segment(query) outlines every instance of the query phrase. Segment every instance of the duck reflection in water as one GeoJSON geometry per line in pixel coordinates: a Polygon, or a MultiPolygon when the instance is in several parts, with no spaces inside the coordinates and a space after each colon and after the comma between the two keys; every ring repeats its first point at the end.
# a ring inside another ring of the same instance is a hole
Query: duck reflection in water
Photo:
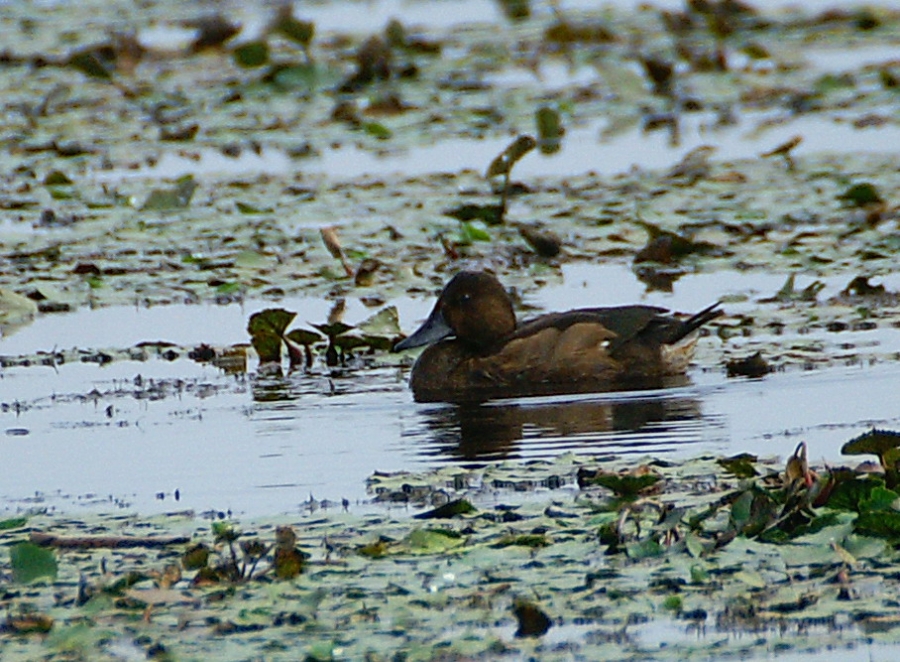
{"type": "Polygon", "coordinates": [[[410,336],[396,345],[396,351],[427,345],[413,367],[410,383],[417,402],[454,402],[458,405],[429,410],[425,415],[435,443],[428,452],[454,454],[471,461],[509,455],[519,441],[528,436],[565,438],[554,442],[563,450],[588,443],[603,446],[600,440],[614,438],[620,450],[624,437],[614,432],[631,432],[632,443],[652,441],[652,434],[634,435],[653,423],[700,418],[698,401],[673,397],[571,399],[546,405],[546,400],[523,404],[482,403],[494,398],[668,388],[689,383],[684,374],[698,338],[698,329],[721,314],[717,303],[685,319],[669,314],[665,309],[644,305],[581,309],[547,314],[522,323],[517,321],[510,296],[496,278],[487,272],[458,272],[446,285],[427,320],[410,336]]]}
{"type": "MultiPolygon", "coordinates": [[[[437,405],[423,410],[425,439],[415,441],[417,454],[476,464],[525,454],[554,455],[560,452],[586,450],[596,453],[646,452],[648,446],[655,451],[671,450],[673,446],[701,442],[701,404],[691,391],[678,389],[683,395],[671,390],[630,394],[626,397],[598,395],[572,400],[529,398],[507,401],[437,405]]],[[[667,387],[685,386],[691,382],[683,376],[666,382],[667,387]]],[[[423,434],[421,427],[413,436],[423,434]]]]}

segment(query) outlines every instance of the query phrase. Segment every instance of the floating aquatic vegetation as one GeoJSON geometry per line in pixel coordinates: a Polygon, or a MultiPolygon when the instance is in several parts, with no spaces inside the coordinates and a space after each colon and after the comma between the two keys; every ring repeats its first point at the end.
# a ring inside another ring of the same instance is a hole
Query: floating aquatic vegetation
{"type": "MultiPolygon", "coordinates": [[[[143,613],[141,651],[161,645],[172,655],[239,657],[309,639],[307,651],[340,648],[345,656],[420,650],[478,651],[492,659],[513,659],[540,651],[548,635],[582,659],[597,659],[602,651],[653,659],[705,659],[711,650],[747,654],[779,645],[815,649],[864,638],[867,627],[900,621],[895,596],[883,579],[896,572],[896,553],[888,543],[898,539],[896,494],[881,478],[844,469],[807,467],[803,444],[783,466],[749,456],[652,464],[657,486],[623,501],[604,485],[563,486],[560,476],[601,469],[608,475],[628,475],[635,460],[565,456],[556,460],[378,477],[382,480],[452,492],[470,506],[428,524],[388,510],[362,513],[325,511],[256,521],[202,521],[186,513],[148,518],[122,517],[56,518],[41,513],[0,527],[3,546],[26,544],[51,528],[55,544],[80,544],[78,553],[59,554],[56,581],[46,575],[29,585],[28,596],[8,593],[3,632],[18,634],[6,647],[25,657],[50,653],[77,634],[82,651],[101,651],[111,633],[127,633],[137,612],[143,613]],[[674,617],[702,626],[712,624],[736,634],[753,633],[753,637],[671,639],[664,652],[644,647],[638,633],[674,617]],[[856,617],[860,627],[829,629],[820,623],[856,617]],[[626,636],[612,638],[595,634],[624,628],[626,636]],[[476,636],[444,636],[448,629],[476,636]],[[482,491],[484,483],[509,485],[482,491]],[[163,549],[140,545],[163,542],[163,549]],[[626,623],[638,619],[640,631],[626,623]],[[866,626],[869,613],[880,615],[866,626]],[[586,624],[594,637],[577,628],[586,624]]],[[[890,624],[880,630],[880,642],[895,644],[898,630],[890,624]]],[[[8,571],[10,561],[0,555],[0,571],[8,571]]]]}

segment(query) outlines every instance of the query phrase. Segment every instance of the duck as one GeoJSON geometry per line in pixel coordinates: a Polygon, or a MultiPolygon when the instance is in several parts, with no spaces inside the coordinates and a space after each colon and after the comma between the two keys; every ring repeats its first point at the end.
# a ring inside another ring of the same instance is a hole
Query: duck
{"type": "Polygon", "coordinates": [[[722,314],[719,301],[684,320],[664,308],[648,305],[587,308],[545,314],[519,323],[510,295],[494,274],[484,271],[460,271],[447,283],[428,317],[419,328],[392,348],[397,352],[427,345],[414,363],[409,382],[416,402],[454,402],[483,401],[492,398],[634,389],[659,387],[665,377],[685,374],[699,336],[696,330],[722,314]]]}

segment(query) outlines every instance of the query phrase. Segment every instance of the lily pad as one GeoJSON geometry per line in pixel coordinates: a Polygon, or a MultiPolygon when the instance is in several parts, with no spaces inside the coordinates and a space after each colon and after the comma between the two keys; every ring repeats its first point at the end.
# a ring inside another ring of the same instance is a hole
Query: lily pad
{"type": "Polygon", "coordinates": [[[21,542],[10,547],[9,552],[11,569],[14,580],[19,583],[26,584],[42,579],[55,580],[58,572],[58,565],[53,551],[39,546],[30,542],[21,542]]]}

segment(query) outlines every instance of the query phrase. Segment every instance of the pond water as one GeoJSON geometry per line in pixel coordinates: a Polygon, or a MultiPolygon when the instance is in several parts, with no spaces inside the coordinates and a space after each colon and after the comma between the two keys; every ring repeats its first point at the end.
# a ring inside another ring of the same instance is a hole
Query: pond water
{"type": "MultiPolygon", "coordinates": [[[[414,403],[406,384],[408,369],[394,356],[377,365],[297,373],[284,377],[261,377],[253,373],[236,376],[187,360],[116,361],[101,367],[93,363],[5,368],[0,375],[0,443],[4,460],[0,468],[1,507],[10,511],[40,503],[55,507],[132,507],[143,512],[192,508],[259,515],[298,510],[309,498],[357,502],[366,498],[365,479],[373,471],[421,470],[449,463],[472,466],[491,460],[549,458],[564,452],[667,458],[745,452],[784,457],[801,441],[807,441],[813,461],[841,462],[840,445],[870,427],[898,427],[900,415],[895,395],[900,387],[900,364],[865,359],[866,350],[878,356],[900,351],[900,330],[891,328],[821,335],[828,352],[856,344],[858,357],[850,364],[812,370],[793,369],[758,380],[724,378],[717,338],[706,338],[696,366],[683,384],[653,391],[510,399],[474,406],[414,403]]],[[[245,343],[247,316],[271,303],[255,301],[244,304],[88,309],[69,314],[47,315],[0,342],[0,355],[18,355],[69,347],[129,347],[144,341],[170,341],[180,345],[245,343]]],[[[540,310],[641,301],[687,311],[707,305],[712,295],[747,298],[727,306],[733,313],[759,305],[754,300],[777,291],[785,277],[777,274],[716,273],[684,276],[673,293],[647,292],[625,265],[573,265],[564,266],[562,284],[546,286],[525,302],[540,310]]],[[[278,304],[298,312],[298,322],[324,319],[332,303],[322,299],[293,299],[278,304]]],[[[432,299],[393,300],[407,331],[428,313],[432,299]]],[[[372,313],[358,301],[348,300],[346,320],[353,324],[372,313]]],[[[825,298],[845,284],[826,280],[825,298]]]]}
{"type": "MultiPolygon", "coordinates": [[[[717,117],[709,113],[690,114],[679,117],[677,141],[669,130],[645,131],[639,124],[611,135],[603,135],[610,122],[605,118],[569,129],[559,152],[547,156],[536,151],[522,159],[515,170],[517,178],[572,176],[593,172],[603,175],[613,175],[632,168],[648,170],[670,167],[692,150],[705,145],[715,146],[715,159],[724,161],[755,157],[800,135],[804,140],[791,154],[801,156],[825,152],[838,154],[881,153],[900,141],[900,128],[892,124],[860,129],[841,117],[801,116],[747,111],[742,113],[726,126],[719,126],[717,117]]],[[[350,143],[323,150],[320,155],[296,161],[277,148],[266,148],[257,153],[245,149],[238,157],[225,156],[215,149],[194,149],[189,157],[174,151],[163,151],[154,165],[136,169],[99,171],[93,175],[98,182],[116,182],[131,178],[173,178],[185,175],[234,175],[251,173],[282,175],[297,171],[338,181],[355,179],[365,175],[382,176],[397,174],[416,176],[469,169],[479,171],[509,144],[509,137],[477,140],[465,138],[439,140],[429,145],[376,153],[350,143]]]]}

